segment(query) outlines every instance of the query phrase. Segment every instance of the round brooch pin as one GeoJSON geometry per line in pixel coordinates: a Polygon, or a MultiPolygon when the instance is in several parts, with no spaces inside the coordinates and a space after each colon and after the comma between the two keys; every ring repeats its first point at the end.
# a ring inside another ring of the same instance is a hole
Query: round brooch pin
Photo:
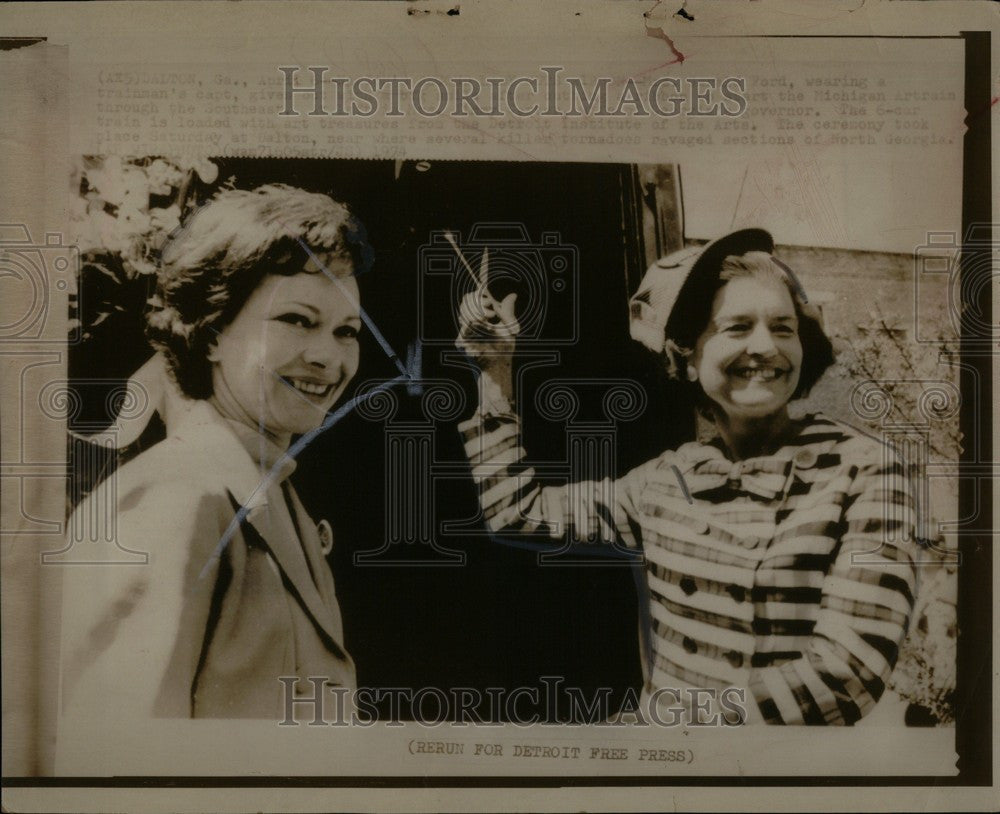
{"type": "Polygon", "coordinates": [[[811,468],[817,464],[818,460],[817,454],[812,449],[804,448],[796,452],[793,458],[795,466],[801,469],[806,469],[811,468]]]}
{"type": "Polygon", "coordinates": [[[317,528],[322,554],[327,555],[332,551],[333,543],[333,533],[331,525],[327,520],[323,519],[318,523],[317,528]]]}

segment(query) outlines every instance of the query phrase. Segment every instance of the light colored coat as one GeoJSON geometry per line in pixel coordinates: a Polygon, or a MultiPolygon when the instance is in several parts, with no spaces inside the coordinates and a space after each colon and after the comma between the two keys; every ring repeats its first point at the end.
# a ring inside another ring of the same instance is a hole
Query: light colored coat
{"type": "MultiPolygon", "coordinates": [[[[279,676],[324,677],[331,686],[355,686],[354,666],[343,646],[343,628],[331,574],[323,554],[320,535],[289,484],[283,482],[295,465],[288,460],[267,477],[281,451],[252,430],[225,420],[208,402],[194,402],[179,419],[164,440],[118,470],[89,497],[93,505],[115,505],[115,540],[120,547],[148,555],[145,564],[101,563],[108,544],[83,543],[95,550],[94,563],[65,565],[61,643],[63,712],[108,713],[120,717],[250,717],[283,720],[285,713],[285,688],[279,676]]],[[[298,691],[309,696],[315,691],[311,682],[300,681],[298,691]]]]}

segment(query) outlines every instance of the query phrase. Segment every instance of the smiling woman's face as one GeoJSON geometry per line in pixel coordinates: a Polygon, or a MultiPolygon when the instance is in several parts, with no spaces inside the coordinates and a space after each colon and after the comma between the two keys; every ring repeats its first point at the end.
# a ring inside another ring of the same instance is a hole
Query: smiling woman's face
{"type": "Polygon", "coordinates": [[[690,361],[698,373],[698,380],[705,393],[731,420],[764,418],[782,410],[791,398],[798,384],[803,356],[795,307],[788,289],[780,280],[757,277],[738,277],[729,281],[715,295],[709,324],[700,337],[690,361]]]}
{"type": "Polygon", "coordinates": [[[215,382],[221,378],[243,412],[270,433],[279,436],[304,433],[316,428],[357,371],[359,358],[358,334],[361,327],[358,286],[354,278],[344,273],[350,270],[349,262],[333,258],[326,266],[332,274],[303,272],[290,276],[266,275],[234,319],[219,335],[211,356],[215,382]]]}

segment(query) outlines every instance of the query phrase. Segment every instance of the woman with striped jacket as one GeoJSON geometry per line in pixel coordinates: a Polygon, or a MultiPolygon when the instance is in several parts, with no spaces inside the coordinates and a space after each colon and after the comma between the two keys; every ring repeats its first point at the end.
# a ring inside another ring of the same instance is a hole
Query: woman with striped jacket
{"type": "Polygon", "coordinates": [[[833,361],[832,347],[794,274],[774,254],[770,234],[751,228],[730,234],[701,249],[680,251],[655,265],[632,302],[633,336],[665,353],[674,375],[689,382],[717,434],[709,443],[691,442],[664,453],[617,480],[548,488],[539,484],[521,446],[510,360],[518,332],[514,294],[497,303],[484,288],[467,297],[461,305],[459,346],[477,361],[482,372],[480,409],[461,427],[486,521],[494,532],[531,531],[583,541],[598,539],[641,549],[645,572],[642,631],[646,696],[651,709],[676,710],[695,688],[738,694],[745,712],[733,716],[727,703],[708,712],[722,712],[727,723],[853,724],[873,709],[890,677],[910,617],[916,586],[911,492],[904,467],[891,448],[853,428],[818,414],[792,419],[788,402],[805,394],[833,361]]]}

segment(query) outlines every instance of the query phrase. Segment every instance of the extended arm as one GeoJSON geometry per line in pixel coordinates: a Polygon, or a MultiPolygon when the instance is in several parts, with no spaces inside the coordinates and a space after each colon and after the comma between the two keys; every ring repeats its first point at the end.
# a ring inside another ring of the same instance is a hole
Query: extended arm
{"type": "Polygon", "coordinates": [[[461,307],[461,329],[458,345],[477,361],[480,368],[478,409],[471,418],[459,425],[486,523],[492,531],[541,532],[558,539],[568,532],[574,540],[585,542],[611,542],[622,538],[629,544],[635,544],[627,517],[634,513],[633,502],[641,483],[644,469],[635,470],[619,480],[577,481],[556,487],[541,485],[532,466],[525,462],[525,452],[521,442],[521,422],[516,410],[510,357],[517,329],[513,314],[513,298],[499,304],[486,299],[472,300],[468,296],[461,307]]]}

